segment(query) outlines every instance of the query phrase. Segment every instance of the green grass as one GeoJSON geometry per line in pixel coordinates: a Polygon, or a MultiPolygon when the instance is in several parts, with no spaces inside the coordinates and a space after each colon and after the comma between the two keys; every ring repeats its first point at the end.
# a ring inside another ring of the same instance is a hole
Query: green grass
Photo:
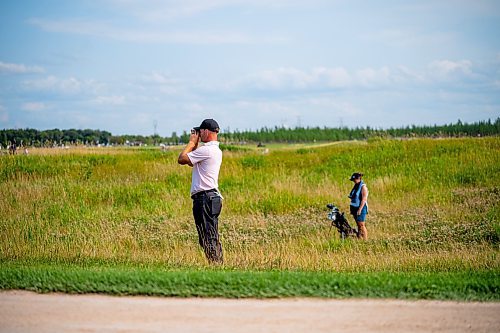
{"type": "MultiPolygon", "coordinates": [[[[32,150],[28,156],[0,156],[0,272],[22,271],[35,279],[50,271],[77,271],[84,275],[90,262],[104,271],[113,267],[131,267],[131,272],[146,267],[165,267],[161,274],[195,274],[206,271],[213,275],[245,276],[254,272],[274,274],[278,271],[293,278],[281,281],[285,286],[296,278],[295,274],[317,274],[341,279],[358,275],[368,278],[402,276],[413,286],[418,282],[410,276],[448,279],[451,286],[458,286],[458,277],[475,282],[474,272],[482,272],[491,278],[486,284],[490,290],[498,285],[500,231],[500,137],[487,138],[392,140],[371,140],[367,142],[347,142],[323,145],[269,146],[268,150],[225,147],[219,182],[225,200],[220,222],[220,232],[225,255],[225,266],[215,271],[209,266],[197,244],[197,234],[192,220],[189,193],[191,169],[177,164],[178,150],[85,148],[62,150],[32,150]],[[354,240],[341,241],[335,232],[329,233],[325,204],[331,202],[348,212],[347,195],[352,185],[347,179],[354,170],[363,172],[370,191],[370,211],[367,222],[369,239],[366,243],[354,240]]],[[[8,275],[1,275],[4,288],[16,288],[13,282],[4,283],[8,275]]],[[[100,283],[94,267],[88,274],[100,283]]],[[[108,271],[124,274],[130,270],[117,269],[108,271]]]]}
{"type": "Polygon", "coordinates": [[[41,292],[92,293],[105,293],[119,295],[146,295],[188,297],[269,298],[282,297],[377,298],[461,300],[472,301],[500,301],[500,285],[499,272],[485,271],[450,273],[389,273],[383,272],[361,273],[312,272],[294,271],[240,271],[211,269],[205,270],[168,270],[160,268],[145,268],[113,266],[92,266],[88,267],[43,265],[24,267],[10,264],[4,266],[0,272],[0,289],[22,289],[41,292]]]}

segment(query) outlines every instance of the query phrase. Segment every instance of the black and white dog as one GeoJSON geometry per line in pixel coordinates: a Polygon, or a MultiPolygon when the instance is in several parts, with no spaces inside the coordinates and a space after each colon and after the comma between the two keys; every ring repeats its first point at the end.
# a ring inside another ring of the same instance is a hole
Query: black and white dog
{"type": "Polygon", "coordinates": [[[328,214],[328,218],[331,222],[330,231],[333,226],[336,227],[342,239],[349,237],[358,237],[358,231],[351,227],[344,215],[344,212],[341,213],[337,207],[332,204],[327,204],[327,208],[331,209],[328,214]]]}

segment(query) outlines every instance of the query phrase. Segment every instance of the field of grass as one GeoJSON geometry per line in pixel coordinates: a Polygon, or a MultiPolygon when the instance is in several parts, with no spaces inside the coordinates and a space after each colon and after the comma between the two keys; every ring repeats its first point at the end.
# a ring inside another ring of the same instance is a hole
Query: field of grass
{"type": "Polygon", "coordinates": [[[485,290],[498,290],[500,274],[500,137],[455,139],[377,140],[326,145],[268,146],[267,150],[226,147],[219,180],[221,191],[225,198],[220,223],[220,232],[225,254],[225,266],[210,269],[197,243],[196,231],[192,220],[189,193],[191,169],[177,165],[178,149],[164,152],[154,149],[95,148],[34,150],[27,156],[0,156],[0,268],[3,272],[0,288],[15,287],[15,272],[30,268],[41,273],[40,267],[100,267],[107,270],[112,266],[187,272],[205,270],[218,274],[222,272],[302,272],[306,274],[365,274],[379,276],[383,274],[425,276],[444,274],[473,277],[477,274],[487,274],[491,284],[485,290]],[[348,210],[348,193],[352,185],[347,179],[353,171],[362,171],[370,192],[370,212],[366,221],[370,239],[365,242],[354,240],[341,241],[335,231],[329,232],[326,203],[333,202],[344,211],[348,210]]]}

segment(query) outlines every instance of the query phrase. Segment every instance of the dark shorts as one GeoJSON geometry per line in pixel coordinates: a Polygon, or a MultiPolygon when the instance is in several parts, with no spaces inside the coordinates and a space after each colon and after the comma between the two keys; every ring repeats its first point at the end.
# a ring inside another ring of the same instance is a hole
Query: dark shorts
{"type": "Polygon", "coordinates": [[[367,213],[367,206],[366,203],[362,210],[360,215],[357,215],[357,212],[359,207],[356,207],[350,206],[350,212],[356,222],[365,222],[367,213]]]}

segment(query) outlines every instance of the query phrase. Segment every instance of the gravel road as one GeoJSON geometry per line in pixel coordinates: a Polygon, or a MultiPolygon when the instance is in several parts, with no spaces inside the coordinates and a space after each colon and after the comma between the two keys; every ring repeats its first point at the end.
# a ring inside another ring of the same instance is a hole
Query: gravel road
{"type": "Polygon", "coordinates": [[[222,332],[242,333],[247,332],[386,332],[500,332],[500,303],[476,303],[433,301],[369,300],[362,299],[341,300],[319,299],[274,299],[270,300],[248,299],[232,300],[234,299],[168,298],[133,296],[121,297],[101,295],[40,294],[23,291],[0,291],[0,332],[16,333],[21,332],[222,332]]]}

